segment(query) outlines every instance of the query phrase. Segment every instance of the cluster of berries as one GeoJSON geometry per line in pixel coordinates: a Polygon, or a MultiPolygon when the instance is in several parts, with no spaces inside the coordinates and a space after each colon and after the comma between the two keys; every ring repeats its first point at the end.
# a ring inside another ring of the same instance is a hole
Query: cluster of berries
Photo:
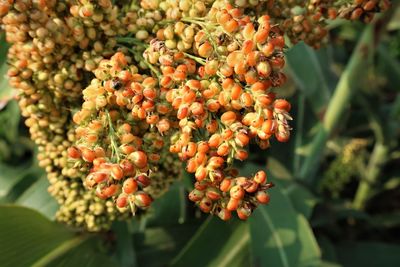
{"type": "Polygon", "coordinates": [[[8,56],[10,84],[19,90],[18,100],[32,138],[39,147],[39,163],[47,171],[50,184],[49,191],[61,205],[56,219],[74,226],[96,231],[109,228],[113,220],[125,218],[148,208],[153,200],[167,190],[170,184],[180,176],[181,161],[185,162],[186,170],[195,176],[194,188],[188,196],[204,212],[215,214],[224,220],[230,219],[234,210],[240,219],[246,219],[259,204],[267,204],[269,200],[268,189],[272,187],[264,171],[259,171],[250,177],[240,176],[234,165],[235,160],[244,161],[248,156],[247,144],[254,142],[264,149],[269,148],[271,138],[285,143],[290,137],[290,102],[276,97],[279,88],[287,79],[282,72],[284,65],[285,33],[293,43],[302,40],[318,48],[326,33],[325,20],[340,17],[368,21],[374,13],[386,9],[389,4],[387,0],[344,1],[320,0],[305,1],[289,0],[164,0],[111,1],[71,0],[0,0],[0,22],[11,45],[8,56]]]}
{"type": "Polygon", "coordinates": [[[390,0],[346,0],[342,1],[332,0],[312,0],[308,1],[298,0],[267,0],[267,10],[276,18],[276,22],[283,26],[282,28],[294,44],[303,41],[309,45],[318,48],[322,45],[328,32],[326,28],[327,21],[339,18],[354,20],[360,20],[367,23],[371,21],[376,13],[387,10],[390,6],[390,0]]]}

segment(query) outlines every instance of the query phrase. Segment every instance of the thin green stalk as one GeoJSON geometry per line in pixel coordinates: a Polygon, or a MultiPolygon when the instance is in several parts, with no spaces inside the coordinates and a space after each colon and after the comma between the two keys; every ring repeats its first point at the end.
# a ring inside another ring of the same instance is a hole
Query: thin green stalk
{"type": "Polygon", "coordinates": [[[310,152],[303,165],[299,174],[299,178],[304,180],[309,183],[313,183],[315,180],[315,174],[318,168],[318,164],[322,156],[327,141],[335,129],[340,125],[342,117],[350,102],[351,98],[364,71],[366,59],[374,53],[374,46],[379,40],[380,35],[383,31],[394,13],[394,9],[400,4],[396,3],[391,10],[382,17],[382,19],[376,20],[365,28],[354,52],[353,53],[347,66],[341,77],[329,104],[323,121],[319,126],[318,131],[311,144],[310,152]]]}
{"type": "Polygon", "coordinates": [[[79,236],[72,239],[68,240],[60,245],[56,248],[45,255],[33,264],[32,267],[37,267],[48,266],[56,259],[66,254],[70,251],[78,246],[87,240],[89,236],[85,235],[87,236],[79,236]]]}
{"type": "Polygon", "coordinates": [[[381,167],[386,163],[388,158],[389,150],[388,146],[381,142],[377,142],[374,147],[369,163],[365,172],[365,176],[363,178],[360,182],[355,197],[353,201],[353,207],[356,209],[363,209],[367,200],[369,199],[371,194],[373,190],[373,187],[379,177],[381,171],[381,167]]]}
{"type": "Polygon", "coordinates": [[[311,150],[309,155],[306,159],[300,171],[300,178],[313,183],[315,173],[321,156],[327,141],[332,132],[339,124],[341,118],[348,105],[361,73],[364,69],[364,59],[366,58],[367,54],[372,52],[371,45],[373,41],[373,25],[368,25],[364,31],[360,40],[345,70],[340,79],[333,96],[329,104],[323,121],[319,128],[318,132],[311,144],[311,150]]]}
{"type": "Polygon", "coordinates": [[[390,149],[388,143],[391,138],[385,134],[384,127],[380,117],[378,117],[376,113],[372,111],[372,109],[368,103],[365,99],[361,97],[360,100],[363,105],[368,116],[370,121],[370,126],[373,130],[376,142],[371,155],[369,162],[365,171],[361,177],[362,177],[358,186],[355,197],[353,201],[353,207],[360,210],[364,208],[365,204],[370,197],[373,192],[373,188],[381,172],[381,167],[388,161],[390,156],[389,153],[390,149]]]}
{"type": "MultiPolygon", "coordinates": [[[[298,99],[298,105],[296,123],[296,127],[295,144],[295,148],[298,148],[302,146],[303,134],[303,130],[305,107],[305,95],[301,94],[298,99]]],[[[301,157],[295,150],[295,153],[293,163],[293,169],[296,174],[300,170],[301,160],[300,161],[301,157]]]]}
{"type": "Polygon", "coordinates": [[[109,113],[106,109],[106,114],[109,126],[109,134],[111,142],[112,150],[112,156],[114,156],[114,154],[117,158],[117,162],[121,161],[120,160],[120,157],[117,143],[114,137],[115,137],[115,130],[114,130],[111,118],[109,113]]]}

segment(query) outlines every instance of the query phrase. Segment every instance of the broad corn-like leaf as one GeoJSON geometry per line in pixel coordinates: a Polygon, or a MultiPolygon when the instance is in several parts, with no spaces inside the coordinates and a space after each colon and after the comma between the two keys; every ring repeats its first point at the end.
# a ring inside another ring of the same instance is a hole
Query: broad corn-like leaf
{"type": "Polygon", "coordinates": [[[296,211],[291,204],[289,198],[281,192],[279,188],[274,188],[271,192],[271,203],[267,206],[259,206],[249,220],[250,224],[251,243],[255,264],[262,266],[286,267],[315,266],[319,266],[321,254],[312,230],[304,216],[296,211]]]}

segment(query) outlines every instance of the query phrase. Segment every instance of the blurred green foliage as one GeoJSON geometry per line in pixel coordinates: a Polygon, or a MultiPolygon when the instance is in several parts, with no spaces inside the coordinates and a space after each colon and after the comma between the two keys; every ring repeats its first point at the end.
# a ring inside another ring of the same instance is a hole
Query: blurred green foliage
{"type": "MultiPolygon", "coordinates": [[[[315,51],[301,43],[287,50],[287,63],[288,83],[277,93],[290,99],[293,104],[293,136],[288,144],[274,143],[268,152],[250,146],[250,163],[239,164],[242,174],[251,174],[260,168],[267,168],[269,179],[277,185],[271,191],[271,204],[259,208],[247,222],[236,220],[225,222],[213,217],[206,217],[187,201],[187,180],[193,178],[187,175],[183,181],[176,183],[169,192],[155,202],[148,214],[139,220],[115,223],[111,232],[96,234],[78,233],[52,222],[57,205],[46,191],[48,184],[43,172],[36,164],[34,147],[20,117],[17,103],[12,99],[12,93],[5,79],[7,46],[2,38],[0,42],[0,265],[5,266],[234,266],[363,266],[396,266],[400,261],[400,203],[400,148],[400,25],[395,17],[373,51],[363,58],[357,58],[360,75],[347,77],[342,73],[351,71],[348,63],[363,32],[368,31],[368,26],[346,22],[332,28],[330,42],[325,48],[315,51]],[[341,104],[342,112],[331,132],[321,135],[321,126],[327,123],[324,115],[337,104],[334,95],[340,90],[338,84],[346,77],[351,80],[349,101],[341,104]]],[[[372,44],[376,38],[365,35],[363,40],[372,44]]]]}

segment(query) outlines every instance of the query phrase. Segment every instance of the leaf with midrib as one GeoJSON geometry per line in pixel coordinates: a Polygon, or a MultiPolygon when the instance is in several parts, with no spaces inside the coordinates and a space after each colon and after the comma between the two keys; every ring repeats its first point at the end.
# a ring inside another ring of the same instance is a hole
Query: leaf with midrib
{"type": "Polygon", "coordinates": [[[54,223],[39,213],[31,209],[13,205],[2,205],[0,208],[0,267],[19,267],[66,266],[117,266],[117,264],[109,259],[106,255],[96,251],[96,244],[89,244],[89,242],[98,242],[89,235],[77,235],[62,225],[54,223]]]}
{"type": "Polygon", "coordinates": [[[20,195],[16,201],[16,204],[27,207],[32,208],[41,213],[50,219],[54,219],[56,211],[57,211],[58,205],[54,198],[51,196],[47,190],[49,183],[46,177],[41,177],[32,185],[25,191],[20,195]]]}
{"type": "MultiPolygon", "coordinates": [[[[303,43],[299,43],[288,51],[287,56],[287,61],[290,75],[308,99],[315,113],[316,114],[320,114],[325,108],[330,98],[330,90],[325,76],[323,70],[323,64],[318,60],[317,52],[305,44],[303,43]]],[[[324,62],[326,65],[330,62],[324,62]]]]}
{"type": "Polygon", "coordinates": [[[68,231],[60,225],[55,224],[47,219],[42,215],[32,210],[27,208],[9,205],[11,206],[0,206],[0,265],[3,267],[17,267],[31,266],[57,247],[74,237],[72,233],[68,231]]]}
{"type": "Polygon", "coordinates": [[[321,255],[320,251],[312,231],[307,221],[303,215],[296,212],[287,196],[281,192],[279,188],[270,189],[271,199],[271,203],[267,206],[262,206],[258,207],[250,219],[250,227],[251,245],[255,264],[260,266],[289,267],[293,266],[297,267],[304,266],[319,266],[321,255]]]}
{"type": "Polygon", "coordinates": [[[220,256],[220,251],[224,249],[227,241],[237,227],[238,223],[237,221],[225,222],[214,216],[210,216],[203,224],[192,238],[176,257],[172,261],[169,266],[173,266],[177,267],[184,266],[198,267],[211,266],[216,266],[212,262],[220,256]]]}

